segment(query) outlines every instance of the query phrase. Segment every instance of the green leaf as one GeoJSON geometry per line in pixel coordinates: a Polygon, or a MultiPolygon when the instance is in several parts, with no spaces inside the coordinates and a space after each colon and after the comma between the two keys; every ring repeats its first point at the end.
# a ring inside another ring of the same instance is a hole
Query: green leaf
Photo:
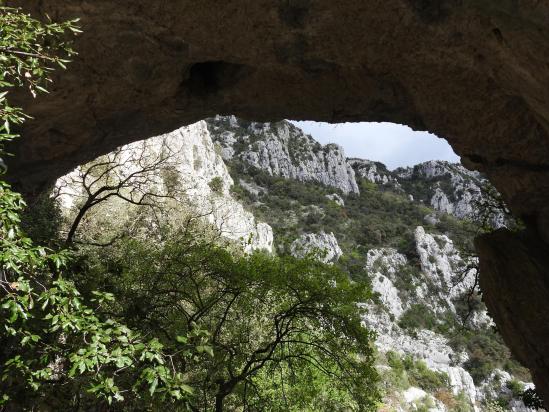
{"type": "Polygon", "coordinates": [[[180,336],[180,335],[176,337],[176,341],[179,343],[186,344],[188,342],[188,338],[185,336],[180,336]]]}
{"type": "Polygon", "coordinates": [[[149,388],[149,392],[151,396],[153,395],[156,390],[158,383],[158,378],[154,378],[149,388]]]}

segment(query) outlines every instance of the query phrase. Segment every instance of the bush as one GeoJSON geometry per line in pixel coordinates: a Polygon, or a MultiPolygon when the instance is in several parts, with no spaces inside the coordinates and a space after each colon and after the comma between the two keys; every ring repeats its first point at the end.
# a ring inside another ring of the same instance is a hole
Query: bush
{"type": "Polygon", "coordinates": [[[219,176],[215,176],[217,177],[212,178],[208,184],[212,191],[216,193],[222,193],[223,189],[223,181],[221,177],[219,176]]]}
{"type": "Polygon", "coordinates": [[[544,408],[544,403],[535,390],[536,389],[529,388],[524,391],[520,396],[520,397],[525,405],[526,406],[533,409],[540,409],[544,408]]]}
{"type": "Polygon", "coordinates": [[[410,382],[413,386],[417,386],[426,391],[431,392],[441,389],[448,388],[449,384],[449,379],[446,373],[434,371],[428,368],[424,361],[416,361],[410,356],[406,356],[403,361],[406,372],[407,371],[410,382]]]}
{"type": "Polygon", "coordinates": [[[399,325],[402,329],[414,331],[420,329],[437,330],[438,322],[436,315],[424,304],[414,304],[402,315],[399,321],[399,325]]]}
{"type": "Polygon", "coordinates": [[[466,347],[469,354],[469,360],[464,365],[465,369],[469,372],[477,384],[489,376],[494,369],[502,367],[510,357],[510,351],[503,343],[500,337],[487,331],[480,333],[478,331],[467,334],[466,341],[466,347]]]}
{"type": "Polygon", "coordinates": [[[507,381],[506,385],[509,390],[511,391],[513,398],[518,398],[524,391],[524,385],[516,379],[512,379],[508,381],[507,381]]]}

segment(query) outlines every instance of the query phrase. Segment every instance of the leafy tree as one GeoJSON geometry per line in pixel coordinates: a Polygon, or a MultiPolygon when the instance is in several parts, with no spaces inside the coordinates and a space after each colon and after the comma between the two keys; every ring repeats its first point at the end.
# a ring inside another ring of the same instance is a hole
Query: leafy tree
{"type": "Polygon", "coordinates": [[[189,385],[197,389],[193,402],[195,410],[231,410],[242,407],[247,410],[333,410],[338,403],[347,410],[372,410],[378,398],[372,348],[373,334],[361,325],[361,310],[356,303],[365,301],[370,295],[365,286],[350,281],[348,275],[335,267],[315,261],[274,257],[259,253],[239,256],[203,239],[196,231],[187,230],[172,235],[161,244],[134,239],[121,242],[118,249],[98,250],[96,259],[85,278],[102,282],[120,298],[112,308],[121,317],[167,344],[197,327],[210,332],[210,341],[198,351],[211,352],[212,357],[174,360],[174,368],[189,375],[189,385]]]}

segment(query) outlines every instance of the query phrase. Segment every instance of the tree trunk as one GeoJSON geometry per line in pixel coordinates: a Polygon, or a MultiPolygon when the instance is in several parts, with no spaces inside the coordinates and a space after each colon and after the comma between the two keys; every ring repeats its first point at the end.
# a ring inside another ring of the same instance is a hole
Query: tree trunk
{"type": "Polygon", "coordinates": [[[226,395],[224,394],[217,394],[215,400],[215,412],[222,412],[223,410],[223,405],[224,399],[226,395]]]}

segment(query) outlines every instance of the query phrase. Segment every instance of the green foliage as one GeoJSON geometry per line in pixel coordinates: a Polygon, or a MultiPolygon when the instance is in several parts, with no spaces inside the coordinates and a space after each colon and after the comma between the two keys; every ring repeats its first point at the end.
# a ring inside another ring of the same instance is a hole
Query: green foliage
{"type": "Polygon", "coordinates": [[[530,388],[525,390],[521,395],[520,393],[520,397],[525,405],[526,406],[535,410],[544,408],[544,403],[535,390],[535,389],[530,388]]]}
{"type": "Polygon", "coordinates": [[[411,332],[422,329],[428,329],[443,334],[447,334],[452,325],[444,318],[441,319],[440,315],[436,315],[430,308],[423,304],[414,304],[402,315],[398,323],[400,327],[411,332]]]}
{"type": "MultiPolygon", "coordinates": [[[[33,405],[42,397],[55,399],[50,395],[60,388],[65,391],[73,390],[81,396],[108,402],[124,400],[122,393],[131,391],[136,398],[141,397],[144,385],[152,393],[163,399],[172,397],[180,400],[190,389],[184,382],[184,376],[167,368],[167,358],[163,351],[163,345],[156,340],[144,340],[140,335],[113,319],[102,320],[97,314],[102,312],[100,308],[113,299],[113,295],[95,292],[90,302],[93,306],[87,305],[72,283],[62,276],[68,257],[66,252],[55,253],[44,247],[35,247],[19,228],[19,211],[25,206],[19,194],[13,193],[5,183],[0,183],[0,265],[2,269],[0,304],[0,313],[5,322],[0,334],[2,345],[0,361],[3,366],[0,384],[4,404],[33,405]]],[[[61,402],[57,410],[68,405],[61,402]]]]}
{"type": "Polygon", "coordinates": [[[441,390],[449,389],[449,379],[447,374],[440,372],[434,371],[428,368],[424,361],[418,360],[414,360],[410,355],[402,356],[392,351],[386,352],[387,364],[391,367],[393,375],[399,377],[399,383],[395,386],[401,389],[405,389],[410,386],[415,386],[432,393],[441,390]]]}
{"type": "Polygon", "coordinates": [[[508,405],[502,405],[500,402],[496,401],[487,401],[483,406],[483,411],[490,412],[507,412],[507,408],[505,407],[508,405]]]}
{"type": "Polygon", "coordinates": [[[514,398],[518,398],[524,391],[525,390],[524,386],[521,382],[516,379],[510,379],[506,384],[507,387],[511,392],[514,398]]]}
{"type": "Polygon", "coordinates": [[[59,230],[62,220],[61,211],[57,202],[46,193],[37,197],[32,204],[29,205],[21,211],[21,228],[23,232],[37,244],[47,246],[54,247],[62,242],[59,235],[59,230]]]}
{"type": "Polygon", "coordinates": [[[61,58],[59,54],[70,56],[74,53],[71,48],[70,41],[65,40],[65,33],[70,32],[75,33],[79,32],[75,24],[77,20],[68,21],[63,23],[43,23],[22,12],[19,8],[4,7],[0,2],[0,148],[0,155],[4,143],[13,139],[17,135],[12,132],[12,126],[22,124],[26,117],[21,108],[11,106],[8,101],[8,89],[14,87],[27,87],[32,95],[36,96],[37,92],[46,92],[47,84],[51,82],[50,73],[57,66],[64,68],[68,60],[61,58]]]}
{"type": "Polygon", "coordinates": [[[236,182],[240,178],[253,179],[254,183],[266,189],[258,198],[236,187],[232,190],[238,193],[239,198],[253,208],[258,218],[270,224],[275,229],[275,237],[280,250],[285,250],[287,244],[304,231],[313,232],[323,231],[335,234],[344,253],[358,252],[364,258],[368,249],[376,247],[395,247],[412,259],[416,256],[413,231],[417,225],[424,225],[423,217],[431,211],[410,201],[403,194],[381,189],[374,184],[365,180],[360,180],[361,194],[345,196],[345,207],[337,206],[325,196],[338,191],[313,182],[304,183],[270,175],[262,171],[244,165],[235,160],[231,164],[231,172],[236,182]]]}
{"type": "MultiPolygon", "coordinates": [[[[337,264],[357,281],[369,283],[368,275],[363,269],[367,251],[372,248],[385,247],[394,247],[408,258],[409,263],[395,279],[395,284],[402,299],[414,295],[416,284],[427,281],[420,274],[413,230],[420,224],[430,232],[448,235],[462,253],[469,254],[474,252],[473,239],[480,229],[476,223],[465,220],[459,220],[449,215],[440,215],[435,227],[425,224],[424,216],[433,213],[432,209],[410,202],[405,196],[386,187],[379,186],[366,180],[359,180],[361,195],[345,195],[345,207],[336,207],[325,197],[336,190],[314,183],[304,183],[273,176],[233,161],[231,165],[231,172],[235,178],[253,179],[254,183],[267,190],[256,199],[237,185],[234,189],[240,199],[254,209],[254,213],[273,227],[278,251],[287,253],[289,243],[302,233],[323,231],[334,233],[344,254],[337,264]]],[[[429,329],[449,337],[454,348],[459,351],[464,350],[471,356],[466,366],[478,382],[484,378],[496,367],[504,369],[526,381],[530,379],[527,371],[515,361],[497,334],[487,330],[463,330],[463,325],[449,312],[442,317],[423,305],[414,305],[399,319],[399,325],[412,334],[419,329],[429,329]]],[[[462,319],[468,314],[470,306],[458,300],[455,304],[462,319]]],[[[421,199],[421,189],[427,197],[427,186],[423,182],[421,187],[409,189],[418,191],[414,197],[421,199]]],[[[476,308],[482,305],[479,295],[475,295],[471,302],[476,308]]],[[[442,185],[446,177],[438,179],[442,185]]]]}
{"type": "Polygon", "coordinates": [[[212,178],[208,184],[211,190],[216,193],[221,193],[223,189],[223,181],[221,177],[217,176],[213,178],[212,178]]]}
{"type": "Polygon", "coordinates": [[[426,366],[425,362],[413,360],[411,356],[406,356],[403,361],[404,367],[408,374],[410,382],[412,386],[417,386],[427,391],[433,392],[438,389],[449,387],[449,379],[447,374],[431,370],[426,366]]]}
{"type": "Polygon", "coordinates": [[[268,367],[259,372],[253,382],[257,389],[257,397],[250,401],[249,406],[251,410],[263,410],[284,412],[289,411],[301,412],[306,411],[324,411],[328,412],[335,411],[345,411],[360,410],[353,398],[345,388],[343,382],[335,381],[319,369],[310,367],[306,362],[297,361],[291,364],[291,370],[289,366],[268,367]]]}
{"type": "Polygon", "coordinates": [[[454,395],[450,389],[439,389],[435,394],[435,398],[443,403],[446,407],[448,411],[453,412],[473,412],[474,410],[468,398],[463,391],[457,394],[459,395],[454,395]]]}
{"type": "Polygon", "coordinates": [[[211,339],[203,350],[214,355],[173,362],[175,369],[190,376],[189,385],[197,391],[192,403],[202,410],[222,410],[219,405],[231,409],[244,405],[261,410],[285,410],[285,404],[316,408],[319,404],[335,405],[342,401],[349,410],[371,410],[378,399],[371,343],[374,335],[361,325],[360,310],[355,303],[370,299],[366,286],[350,281],[347,274],[336,267],[309,260],[300,260],[288,257],[278,258],[259,253],[248,256],[235,256],[213,242],[205,241],[199,230],[187,229],[177,233],[171,233],[162,244],[135,239],[121,242],[117,248],[97,252],[96,258],[87,257],[90,272],[81,279],[101,283],[119,297],[110,310],[144,333],[158,337],[165,346],[196,327],[209,331],[211,339]]]}
{"type": "Polygon", "coordinates": [[[527,370],[523,367],[519,365],[517,361],[512,358],[509,349],[505,345],[501,337],[494,330],[468,330],[464,329],[459,332],[452,335],[450,343],[456,351],[466,350],[469,354],[469,359],[464,365],[465,369],[469,372],[477,384],[489,376],[494,369],[504,369],[521,379],[527,380],[531,379],[527,370]]]}

